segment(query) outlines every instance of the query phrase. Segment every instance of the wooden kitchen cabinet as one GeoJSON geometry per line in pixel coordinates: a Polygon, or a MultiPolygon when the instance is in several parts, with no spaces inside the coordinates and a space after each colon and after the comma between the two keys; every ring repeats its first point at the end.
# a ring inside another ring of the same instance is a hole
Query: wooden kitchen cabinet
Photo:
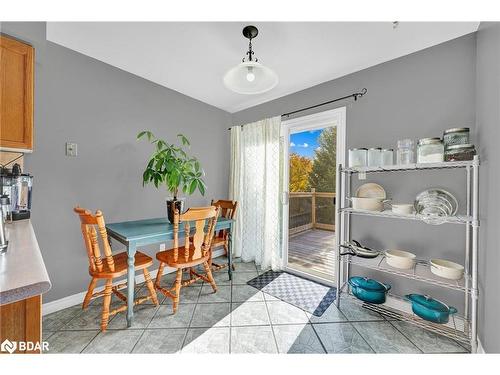
{"type": "MultiPolygon", "coordinates": [[[[40,294],[23,300],[0,306],[0,342],[4,342],[5,339],[16,343],[15,353],[41,353],[42,337],[42,312],[41,314],[42,298],[40,294]],[[20,342],[29,343],[29,348],[21,348],[20,342]]],[[[0,354],[6,354],[5,351],[0,354]]]]}
{"type": "Polygon", "coordinates": [[[12,149],[29,151],[33,149],[33,114],[34,80],[34,47],[3,35],[0,35],[0,149],[7,150],[12,149]]]}

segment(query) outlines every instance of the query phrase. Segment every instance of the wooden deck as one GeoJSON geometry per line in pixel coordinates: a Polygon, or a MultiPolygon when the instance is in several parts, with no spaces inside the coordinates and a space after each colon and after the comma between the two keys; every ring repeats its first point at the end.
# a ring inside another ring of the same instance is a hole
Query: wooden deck
{"type": "Polygon", "coordinates": [[[297,268],[302,271],[311,273],[329,279],[333,279],[334,265],[334,250],[335,232],[317,229],[313,229],[289,236],[288,262],[290,267],[297,268]]]}

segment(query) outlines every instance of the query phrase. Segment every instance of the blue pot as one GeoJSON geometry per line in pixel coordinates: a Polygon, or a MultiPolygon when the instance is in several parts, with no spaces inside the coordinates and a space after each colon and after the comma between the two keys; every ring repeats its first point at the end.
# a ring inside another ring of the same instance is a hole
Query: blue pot
{"type": "Polygon", "coordinates": [[[457,308],[448,306],[442,302],[432,298],[432,297],[426,295],[414,294],[410,294],[405,296],[412,304],[412,311],[418,316],[425,320],[431,321],[431,322],[443,324],[448,323],[450,315],[457,313],[457,308]]]}
{"type": "Polygon", "coordinates": [[[351,287],[352,292],[354,296],[363,301],[374,304],[381,304],[385,303],[386,299],[386,294],[391,288],[391,286],[366,277],[359,277],[357,276],[349,278],[348,282],[351,287]]]}

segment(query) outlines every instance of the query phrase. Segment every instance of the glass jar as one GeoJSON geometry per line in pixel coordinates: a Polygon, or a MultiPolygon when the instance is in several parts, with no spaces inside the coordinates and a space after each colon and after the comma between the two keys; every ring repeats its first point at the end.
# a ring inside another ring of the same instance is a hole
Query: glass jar
{"type": "Polygon", "coordinates": [[[439,163],[444,161],[444,147],[443,143],[440,138],[423,138],[418,141],[417,154],[417,163],[439,163]]]}
{"type": "Polygon", "coordinates": [[[443,136],[443,142],[446,150],[449,146],[458,145],[469,144],[470,140],[469,136],[470,134],[470,128],[451,128],[453,129],[448,129],[444,131],[443,136]]]}
{"type": "Polygon", "coordinates": [[[460,145],[453,145],[448,147],[445,152],[444,159],[446,161],[466,161],[473,160],[474,156],[476,155],[476,151],[474,145],[470,144],[462,144],[460,145]]]}
{"type": "Polygon", "coordinates": [[[381,152],[381,165],[384,166],[388,166],[393,165],[394,161],[394,154],[393,149],[382,149],[381,152]]]}
{"type": "Polygon", "coordinates": [[[401,139],[403,140],[398,140],[397,145],[397,164],[400,165],[404,165],[414,163],[414,141],[411,139],[401,139]]]}
{"type": "Polygon", "coordinates": [[[354,167],[365,167],[367,164],[367,149],[365,148],[351,148],[353,149],[349,149],[349,167],[353,168],[354,167]]]}
{"type": "Polygon", "coordinates": [[[369,148],[367,154],[368,155],[367,160],[367,165],[370,167],[377,167],[381,165],[381,148],[369,148]]]}

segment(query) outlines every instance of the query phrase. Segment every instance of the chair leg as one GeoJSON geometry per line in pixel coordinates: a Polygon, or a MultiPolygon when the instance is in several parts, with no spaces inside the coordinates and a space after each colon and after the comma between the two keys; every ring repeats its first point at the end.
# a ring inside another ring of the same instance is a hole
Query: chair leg
{"type": "Polygon", "coordinates": [[[159,305],[156,291],[155,290],[153,283],[150,276],[149,271],[145,268],[144,267],[143,272],[144,276],[147,288],[148,288],[150,295],[154,304],[157,306],[159,305]]]}
{"type": "Polygon", "coordinates": [[[208,262],[204,262],[203,265],[208,279],[211,285],[214,292],[217,292],[217,287],[212,275],[211,267],[208,262]]]}
{"type": "Polygon", "coordinates": [[[97,283],[98,279],[94,278],[92,278],[88,287],[88,290],[86,294],[82,305],[82,309],[86,309],[88,306],[90,302],[93,295],[94,289],[97,283]]]}
{"type": "Polygon", "coordinates": [[[112,289],[112,279],[108,279],[107,278],[104,292],[103,307],[101,322],[101,329],[103,332],[106,331],[109,317],[109,312],[111,299],[112,289]]]}
{"type": "Polygon", "coordinates": [[[157,274],[155,281],[155,285],[158,289],[160,286],[160,281],[163,274],[163,272],[165,264],[162,262],[161,261],[158,269],[157,274]]]}
{"type": "Polygon", "coordinates": [[[175,284],[175,295],[173,299],[173,311],[174,315],[176,313],[180,297],[180,293],[182,285],[182,280],[183,270],[181,269],[177,269],[175,284]]]}

